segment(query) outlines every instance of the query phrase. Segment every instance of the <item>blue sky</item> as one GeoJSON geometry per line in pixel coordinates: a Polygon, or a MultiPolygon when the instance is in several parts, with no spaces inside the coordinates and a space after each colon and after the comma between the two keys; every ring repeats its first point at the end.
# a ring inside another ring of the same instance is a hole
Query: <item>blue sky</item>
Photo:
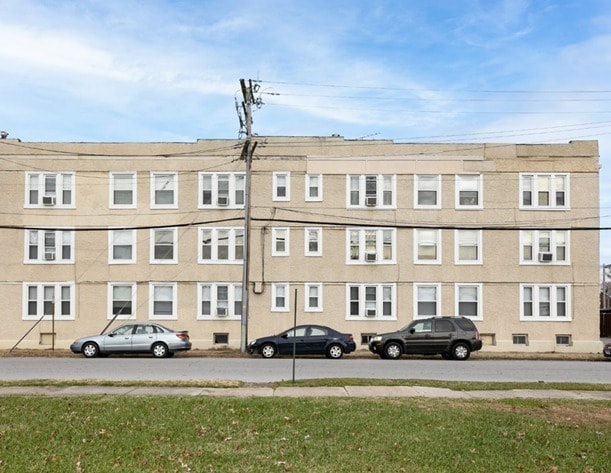
{"type": "MultiPolygon", "coordinates": [[[[191,141],[201,138],[237,138],[239,128],[234,104],[240,78],[260,80],[264,105],[254,113],[253,131],[261,135],[328,135],[336,133],[349,138],[369,137],[402,141],[560,143],[580,139],[599,139],[601,158],[601,226],[611,228],[611,2],[605,0],[339,0],[237,2],[232,0],[0,0],[0,128],[23,141],[191,141]]],[[[601,263],[611,264],[611,231],[601,232],[601,263]]]]}

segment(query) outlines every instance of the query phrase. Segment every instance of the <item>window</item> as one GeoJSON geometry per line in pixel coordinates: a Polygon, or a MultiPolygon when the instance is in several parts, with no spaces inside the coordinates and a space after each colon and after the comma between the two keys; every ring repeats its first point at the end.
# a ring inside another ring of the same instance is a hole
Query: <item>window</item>
{"type": "Polygon", "coordinates": [[[137,184],[136,173],[129,172],[131,173],[110,173],[110,208],[136,208],[137,197],[136,194],[136,182],[137,184]]]}
{"type": "Polygon", "coordinates": [[[522,264],[547,264],[551,263],[562,264],[569,264],[568,244],[569,236],[569,231],[551,230],[525,230],[520,232],[520,259],[522,264]]]}
{"type": "Polygon", "coordinates": [[[150,306],[149,318],[156,320],[177,320],[176,300],[177,288],[176,283],[167,283],[155,282],[150,284],[150,289],[149,300],[151,301],[150,306]]]}
{"type": "Polygon", "coordinates": [[[74,173],[26,173],[26,207],[54,207],[75,208],[75,203],[73,198],[74,194],[74,173]]]}
{"type": "Polygon", "coordinates": [[[480,209],[483,207],[482,190],[482,175],[456,175],[455,180],[456,197],[455,198],[455,207],[458,209],[480,209]]]}
{"type": "Polygon", "coordinates": [[[135,308],[137,307],[136,302],[136,283],[108,283],[108,290],[109,310],[107,316],[108,319],[113,319],[115,318],[123,320],[136,318],[135,308]]]}
{"type": "Polygon", "coordinates": [[[521,284],[521,308],[520,321],[571,321],[570,296],[570,285],[549,285],[521,284]]]}
{"type": "Polygon", "coordinates": [[[467,317],[476,320],[483,320],[482,301],[482,284],[466,284],[460,283],[455,285],[455,290],[456,302],[455,313],[459,316],[467,317]]]}
{"type": "Polygon", "coordinates": [[[26,240],[25,259],[26,264],[38,263],[51,264],[66,264],[74,262],[74,231],[70,230],[26,230],[25,235],[26,240]]]}
{"type": "Polygon", "coordinates": [[[242,311],[242,285],[237,283],[200,283],[198,291],[199,293],[199,311],[197,316],[198,320],[211,319],[233,319],[231,320],[241,319],[242,311]]]}
{"type": "Polygon", "coordinates": [[[347,195],[346,199],[348,208],[362,207],[369,208],[393,208],[396,206],[395,199],[395,192],[396,180],[394,175],[347,175],[347,195]]]}
{"type": "Polygon", "coordinates": [[[441,247],[440,245],[441,231],[436,229],[414,229],[414,262],[417,264],[441,264],[441,247]]]}
{"type": "Polygon", "coordinates": [[[430,284],[414,284],[414,305],[415,303],[414,311],[415,317],[427,317],[440,315],[440,295],[441,289],[439,284],[430,284]]]}
{"type": "Polygon", "coordinates": [[[65,282],[59,283],[46,282],[42,283],[24,283],[23,288],[23,297],[24,299],[22,320],[40,320],[41,318],[45,320],[74,320],[75,316],[74,311],[74,283],[70,282],[66,283],[65,282]]]}
{"type": "Polygon", "coordinates": [[[441,191],[440,187],[441,181],[440,175],[415,175],[414,196],[415,208],[421,208],[436,209],[441,208],[441,191]]]}
{"type": "Polygon", "coordinates": [[[161,264],[172,264],[177,262],[177,252],[176,248],[177,234],[177,229],[152,229],[150,234],[151,242],[151,256],[150,254],[151,263],[161,264]]]}
{"type": "Polygon", "coordinates": [[[394,264],[396,257],[396,229],[349,229],[346,230],[347,240],[347,257],[346,264],[394,264]]]}
{"type": "Polygon", "coordinates": [[[286,172],[273,172],[273,201],[290,201],[290,173],[286,172]]]}
{"type": "Polygon", "coordinates": [[[541,209],[548,210],[559,209],[564,210],[570,207],[568,203],[569,199],[568,191],[569,187],[569,174],[520,174],[520,208],[525,209],[541,209]]]}
{"type": "Polygon", "coordinates": [[[467,230],[455,230],[455,264],[482,264],[482,230],[467,230]]]}
{"type": "Polygon", "coordinates": [[[322,256],[322,228],[305,228],[304,231],[305,238],[304,239],[304,252],[305,256],[322,256]]]}
{"type": "Polygon", "coordinates": [[[274,312],[288,312],[289,308],[289,295],[288,293],[289,287],[288,283],[273,283],[271,292],[272,302],[271,310],[274,312]]]}
{"type": "Polygon", "coordinates": [[[572,335],[568,334],[557,334],[555,338],[556,338],[556,345],[561,346],[571,346],[572,344],[572,335]]]}
{"type": "Polygon", "coordinates": [[[151,208],[177,208],[177,174],[168,172],[151,172],[151,208]]]}
{"type": "Polygon", "coordinates": [[[322,301],[322,284],[318,283],[306,283],[304,286],[304,305],[305,303],[304,312],[322,312],[323,308],[322,301]]]}
{"type": "Polygon", "coordinates": [[[109,241],[108,245],[109,247],[109,264],[128,264],[136,262],[136,230],[125,230],[111,229],[108,234],[109,241]]]}
{"type": "Polygon", "coordinates": [[[323,201],[323,178],[322,174],[313,175],[311,174],[305,174],[305,201],[323,201]]]}
{"type": "Polygon", "coordinates": [[[396,284],[347,284],[347,319],[352,319],[356,318],[369,319],[373,318],[377,319],[392,320],[396,320],[396,284]]]}
{"type": "Polygon", "coordinates": [[[289,228],[272,228],[272,256],[289,256],[289,228]]]}
{"type": "Polygon", "coordinates": [[[528,345],[528,335],[526,334],[513,334],[512,337],[512,343],[515,345],[528,345]]]}
{"type": "Polygon", "coordinates": [[[229,333],[214,333],[213,336],[214,343],[215,345],[222,344],[228,344],[229,337],[229,333]]]}
{"type": "Polygon", "coordinates": [[[199,263],[230,264],[241,264],[244,256],[244,232],[243,228],[238,227],[236,228],[199,228],[199,239],[200,243],[199,248],[200,253],[199,258],[199,263]]]}
{"type": "Polygon", "coordinates": [[[199,173],[199,208],[243,208],[245,201],[245,173],[199,173]]]}

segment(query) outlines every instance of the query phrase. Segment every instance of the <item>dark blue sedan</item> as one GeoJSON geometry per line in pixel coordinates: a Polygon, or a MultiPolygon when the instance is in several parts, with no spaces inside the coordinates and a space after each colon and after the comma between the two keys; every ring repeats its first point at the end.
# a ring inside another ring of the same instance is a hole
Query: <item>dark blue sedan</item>
{"type": "Polygon", "coordinates": [[[265,358],[272,358],[278,355],[291,355],[295,349],[295,355],[324,355],[328,358],[335,359],[341,358],[344,353],[351,353],[357,349],[352,334],[341,333],[327,326],[315,325],[299,325],[276,335],[255,339],[249,343],[248,350],[250,354],[259,354],[265,358]]]}

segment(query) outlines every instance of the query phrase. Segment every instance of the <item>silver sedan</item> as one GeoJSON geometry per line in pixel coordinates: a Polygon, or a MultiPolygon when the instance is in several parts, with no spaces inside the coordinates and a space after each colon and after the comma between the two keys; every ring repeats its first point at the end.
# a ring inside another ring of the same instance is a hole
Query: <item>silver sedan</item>
{"type": "Polygon", "coordinates": [[[151,323],[131,323],[122,325],[115,329],[105,334],[89,336],[77,339],[71,344],[70,349],[73,353],[81,353],[88,358],[124,353],[149,353],[158,358],[173,356],[175,352],[190,350],[192,345],[187,331],[174,331],[159,324],[151,323]]]}

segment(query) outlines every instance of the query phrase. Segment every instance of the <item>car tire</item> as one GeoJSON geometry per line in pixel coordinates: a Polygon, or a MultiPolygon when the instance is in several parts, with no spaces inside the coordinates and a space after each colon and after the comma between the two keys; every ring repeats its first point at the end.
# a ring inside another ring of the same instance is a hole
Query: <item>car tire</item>
{"type": "Polygon", "coordinates": [[[152,347],[151,351],[154,357],[159,358],[165,358],[169,356],[169,352],[168,348],[165,344],[161,343],[157,343],[152,346],[152,347]]]}
{"type": "Polygon", "coordinates": [[[467,360],[470,356],[470,349],[468,345],[464,343],[460,342],[455,344],[452,348],[452,356],[454,360],[463,361],[467,360]]]}
{"type": "Polygon", "coordinates": [[[338,344],[332,344],[327,348],[326,357],[332,359],[341,359],[344,353],[344,350],[342,346],[338,344]]]}
{"type": "Polygon", "coordinates": [[[100,355],[99,350],[99,348],[97,344],[93,342],[86,342],[82,347],[81,351],[83,355],[87,358],[92,358],[96,357],[100,355]]]}
{"type": "Polygon", "coordinates": [[[262,346],[260,350],[260,353],[263,358],[271,358],[275,357],[277,353],[277,349],[276,348],[273,344],[269,343],[267,343],[262,346]]]}
{"type": "Polygon", "coordinates": [[[390,359],[394,360],[400,358],[402,354],[402,348],[400,344],[396,342],[391,342],[386,344],[384,348],[384,359],[390,359]]]}

